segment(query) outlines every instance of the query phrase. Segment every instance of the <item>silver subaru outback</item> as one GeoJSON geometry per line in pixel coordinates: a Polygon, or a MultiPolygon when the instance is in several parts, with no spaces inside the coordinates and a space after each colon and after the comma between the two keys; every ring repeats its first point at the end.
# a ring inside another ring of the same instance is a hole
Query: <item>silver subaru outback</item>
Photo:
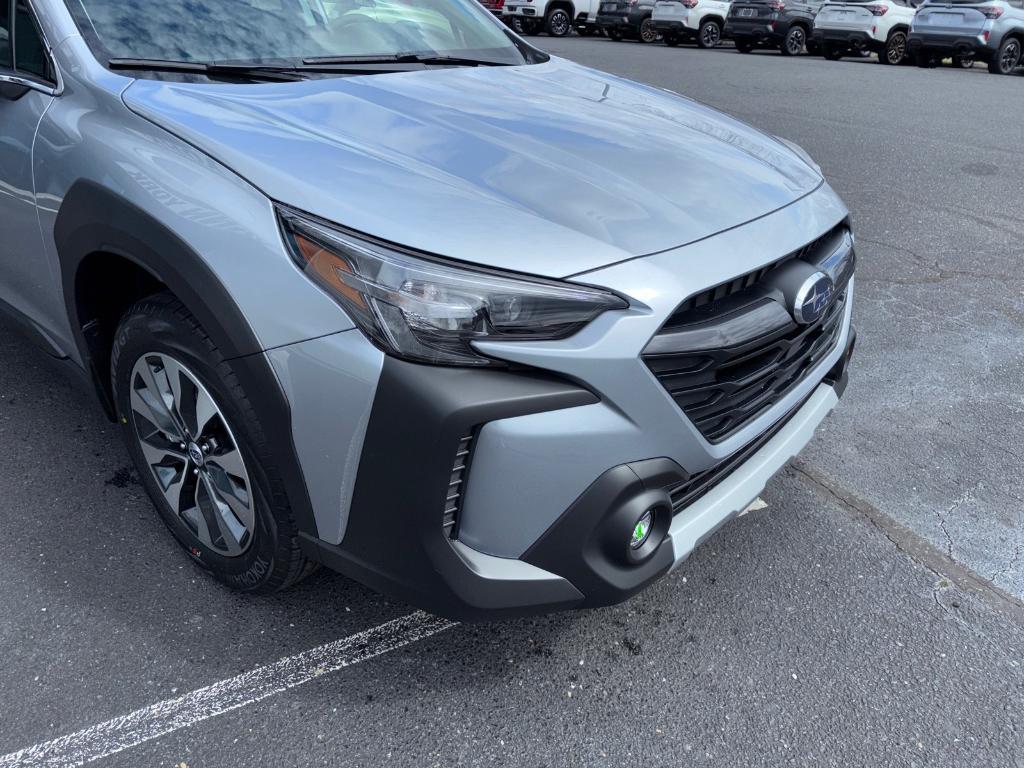
{"type": "Polygon", "coordinates": [[[625,599],[678,565],[721,524],[747,507],[839,401],[853,347],[854,244],[845,207],[803,150],[692,101],[546,55],[523,41],[471,0],[0,0],[0,305],[52,356],[80,375],[124,432],[137,472],[165,523],[193,562],[236,589],[263,593],[292,585],[320,563],[436,613],[470,619],[610,604],[625,599]]]}

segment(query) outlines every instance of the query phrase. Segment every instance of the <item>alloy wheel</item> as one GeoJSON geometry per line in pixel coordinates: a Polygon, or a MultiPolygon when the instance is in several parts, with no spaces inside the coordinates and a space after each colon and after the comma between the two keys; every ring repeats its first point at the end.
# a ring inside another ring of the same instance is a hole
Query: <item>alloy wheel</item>
{"type": "Polygon", "coordinates": [[[899,64],[905,56],[906,52],[906,37],[903,33],[897,32],[890,39],[886,47],[885,55],[889,64],[899,64]]]}
{"type": "Polygon", "coordinates": [[[550,15],[548,21],[548,31],[552,36],[559,37],[567,35],[571,29],[571,20],[569,14],[565,11],[561,9],[556,9],[550,15]]]}
{"type": "Polygon", "coordinates": [[[786,38],[786,50],[791,55],[797,55],[802,52],[806,41],[805,33],[801,27],[793,27],[790,31],[786,38]]]}
{"type": "Polygon", "coordinates": [[[717,24],[713,22],[709,22],[701,29],[701,41],[706,48],[712,48],[717,46],[721,37],[721,30],[717,24]]]}
{"type": "Polygon", "coordinates": [[[202,544],[222,556],[237,557],[247,550],[253,539],[256,518],[253,502],[252,484],[237,442],[225,417],[208,391],[188,368],[167,354],[150,353],[140,357],[133,368],[130,381],[130,400],[134,430],[146,464],[171,510],[202,544]]]}
{"type": "Polygon", "coordinates": [[[1000,66],[1002,71],[1007,74],[1011,72],[1019,65],[1021,58],[1021,47],[1016,39],[1009,41],[1003,48],[1000,58],[1000,66]]]}
{"type": "Polygon", "coordinates": [[[658,37],[658,33],[651,19],[647,18],[641,23],[640,32],[640,37],[643,43],[652,43],[656,41],[658,37]]]}

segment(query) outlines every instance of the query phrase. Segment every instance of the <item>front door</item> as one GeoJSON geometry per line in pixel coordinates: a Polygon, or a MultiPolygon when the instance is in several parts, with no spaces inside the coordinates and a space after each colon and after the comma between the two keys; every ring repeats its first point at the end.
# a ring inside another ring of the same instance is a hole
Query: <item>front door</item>
{"type": "Polygon", "coordinates": [[[36,207],[32,163],[33,145],[38,125],[57,92],[57,80],[53,65],[28,0],[0,0],[0,309],[12,309],[37,326],[52,326],[54,320],[47,315],[53,312],[59,292],[45,255],[36,207]]]}

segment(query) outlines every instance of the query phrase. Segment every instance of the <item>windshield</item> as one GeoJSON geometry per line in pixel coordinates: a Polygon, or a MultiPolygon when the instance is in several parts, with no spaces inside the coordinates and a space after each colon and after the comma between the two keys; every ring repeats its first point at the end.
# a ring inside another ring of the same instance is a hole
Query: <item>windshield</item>
{"type": "Polygon", "coordinates": [[[524,55],[499,23],[474,0],[67,0],[83,35],[101,59],[147,59],[198,62],[293,62],[322,57],[380,57],[410,54],[480,59],[508,64],[525,64],[524,55]]]}

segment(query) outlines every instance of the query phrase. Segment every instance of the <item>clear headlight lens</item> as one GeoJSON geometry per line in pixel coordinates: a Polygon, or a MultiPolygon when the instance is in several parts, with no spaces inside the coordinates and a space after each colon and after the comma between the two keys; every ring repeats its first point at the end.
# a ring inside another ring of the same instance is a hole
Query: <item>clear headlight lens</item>
{"type": "Polygon", "coordinates": [[[625,309],[629,304],[614,294],[594,288],[473,269],[410,254],[382,244],[366,240],[283,208],[277,209],[288,246],[301,269],[331,294],[366,334],[386,352],[413,361],[450,365],[493,365],[499,362],[478,354],[470,344],[477,340],[553,340],[569,337],[606,310],[625,309]]]}

